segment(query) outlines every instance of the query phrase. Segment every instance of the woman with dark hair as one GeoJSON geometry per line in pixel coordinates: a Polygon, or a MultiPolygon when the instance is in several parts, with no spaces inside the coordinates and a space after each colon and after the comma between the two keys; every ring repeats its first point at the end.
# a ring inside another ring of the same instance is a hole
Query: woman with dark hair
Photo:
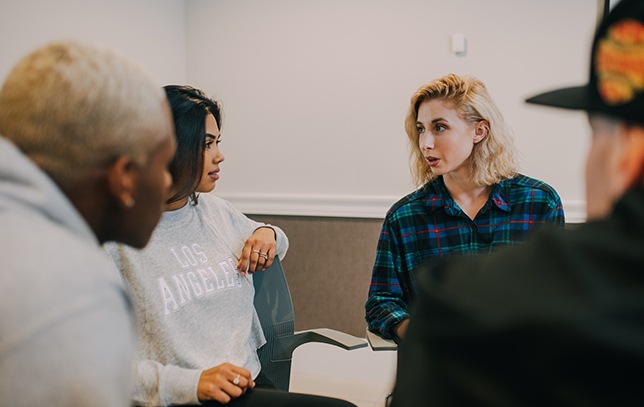
{"type": "Polygon", "coordinates": [[[138,251],[120,244],[107,247],[129,285],[138,325],[137,362],[135,366],[133,400],[135,404],[148,406],[210,403],[240,406],[347,406],[352,404],[340,400],[278,391],[262,373],[256,350],[266,342],[253,303],[254,292],[252,272],[269,268],[276,254],[283,258],[288,248],[288,239],[280,228],[253,221],[234,208],[231,204],[208,193],[214,189],[224,157],[219,149],[221,120],[221,107],[196,88],[166,85],[165,90],[171,107],[175,126],[177,149],[170,166],[174,184],[166,205],[166,210],[146,249],[138,251]]]}

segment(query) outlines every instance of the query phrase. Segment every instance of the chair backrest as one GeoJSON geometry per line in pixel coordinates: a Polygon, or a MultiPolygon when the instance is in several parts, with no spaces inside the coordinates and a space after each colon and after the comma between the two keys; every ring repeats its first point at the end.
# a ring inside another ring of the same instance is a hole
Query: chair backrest
{"type": "Polygon", "coordinates": [[[254,273],[253,278],[255,290],[254,304],[266,338],[267,342],[258,352],[263,374],[267,376],[278,389],[288,391],[290,379],[291,359],[273,360],[272,356],[275,338],[282,336],[291,336],[294,332],[294,309],[287,281],[279,257],[275,256],[273,263],[267,270],[254,273]]]}

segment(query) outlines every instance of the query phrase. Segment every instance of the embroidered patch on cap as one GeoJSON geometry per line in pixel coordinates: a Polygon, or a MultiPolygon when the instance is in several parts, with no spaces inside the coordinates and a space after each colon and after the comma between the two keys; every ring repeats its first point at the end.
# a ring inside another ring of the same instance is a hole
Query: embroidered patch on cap
{"type": "Polygon", "coordinates": [[[595,59],[598,89],[600,96],[606,104],[615,106],[627,103],[634,99],[644,88],[644,24],[638,21],[629,19],[620,21],[609,28],[606,37],[601,40],[598,45],[595,59]]]}

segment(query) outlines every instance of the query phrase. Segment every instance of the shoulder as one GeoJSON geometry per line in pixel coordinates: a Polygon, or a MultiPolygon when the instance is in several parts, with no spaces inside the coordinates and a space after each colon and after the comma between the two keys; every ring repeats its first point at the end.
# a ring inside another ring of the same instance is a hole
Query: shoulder
{"type": "MultiPolygon", "coordinates": [[[[244,230],[254,223],[230,202],[212,194],[204,194],[202,198],[206,198],[202,201],[200,196],[199,203],[196,207],[200,207],[201,217],[207,220],[208,226],[222,233],[237,233],[241,230],[244,230]]],[[[249,233],[244,239],[250,236],[249,233]]]]}
{"type": "Polygon", "coordinates": [[[213,215],[217,214],[220,216],[224,216],[232,213],[233,212],[237,212],[237,209],[229,202],[211,193],[200,194],[198,199],[198,203],[195,208],[198,211],[204,212],[213,215]]]}
{"type": "Polygon", "coordinates": [[[86,295],[95,296],[85,304],[98,303],[107,296],[118,303],[119,297],[124,293],[119,275],[114,263],[95,241],[86,239],[53,222],[47,220],[13,214],[5,223],[1,216],[0,221],[4,226],[0,230],[0,239],[3,243],[0,253],[0,267],[4,270],[9,271],[0,288],[6,292],[23,293],[35,302],[46,304],[66,304],[88,300],[86,295]],[[102,297],[96,293],[103,293],[102,297]]]}
{"type": "Polygon", "coordinates": [[[505,184],[511,188],[511,195],[513,200],[517,199],[521,199],[526,196],[533,196],[536,198],[546,198],[552,202],[559,202],[560,198],[555,189],[543,181],[520,174],[516,176],[516,177],[502,181],[501,184],[505,184]]]}
{"type": "Polygon", "coordinates": [[[205,193],[199,195],[198,199],[198,203],[197,207],[203,205],[203,207],[227,207],[233,205],[229,202],[211,193],[205,193]]]}
{"type": "Polygon", "coordinates": [[[442,201],[442,196],[440,193],[440,185],[438,180],[431,181],[415,191],[405,196],[392,205],[388,211],[385,220],[394,221],[400,218],[412,215],[420,211],[424,212],[428,200],[433,200],[438,197],[440,197],[442,201]]]}
{"type": "MultiPolygon", "coordinates": [[[[58,378],[53,380],[75,383],[95,395],[100,393],[101,402],[122,402],[128,396],[121,391],[115,397],[114,378],[127,376],[132,369],[128,362],[134,339],[130,304],[122,281],[113,263],[94,241],[75,234],[54,223],[39,219],[17,219],[29,233],[6,235],[16,229],[5,229],[4,219],[0,218],[0,242],[0,268],[3,272],[0,278],[0,305],[3,335],[0,339],[3,369],[14,367],[15,381],[22,383],[32,382],[40,370],[55,367],[58,378]],[[83,355],[100,355],[90,366],[83,355]],[[39,361],[38,365],[23,360],[39,361]]],[[[73,405],[80,403],[81,398],[71,396],[60,404],[73,405]]],[[[28,406],[51,402],[51,398],[34,404],[27,401],[28,406]]],[[[16,401],[25,401],[24,393],[16,401]]],[[[20,392],[20,386],[12,390],[20,392]]]]}
{"type": "Polygon", "coordinates": [[[54,268],[61,272],[69,273],[76,272],[83,274],[92,274],[87,271],[78,269],[72,266],[80,267],[96,263],[100,264],[108,260],[96,239],[88,239],[87,236],[82,236],[57,223],[42,217],[33,216],[26,214],[8,212],[5,216],[0,217],[0,222],[3,226],[0,230],[0,238],[3,242],[2,250],[7,254],[0,256],[3,260],[13,258],[23,258],[20,264],[26,267],[34,266],[39,263],[45,264],[49,272],[54,268]]]}

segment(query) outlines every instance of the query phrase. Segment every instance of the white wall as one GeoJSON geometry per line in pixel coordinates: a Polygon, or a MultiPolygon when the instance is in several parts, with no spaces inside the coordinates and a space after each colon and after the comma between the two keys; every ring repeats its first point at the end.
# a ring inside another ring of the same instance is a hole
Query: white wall
{"type": "Polygon", "coordinates": [[[98,41],[112,46],[144,66],[161,85],[168,83],[185,81],[185,57],[184,4],[183,0],[56,0],[0,0],[0,83],[2,83],[14,65],[28,53],[40,46],[52,41],[72,39],[98,41]]]}
{"type": "Polygon", "coordinates": [[[524,98],[557,86],[586,83],[591,38],[597,16],[597,0],[451,0],[447,1],[405,0],[392,1],[378,0],[254,0],[234,1],[186,0],[187,81],[223,101],[225,114],[221,148],[227,157],[216,192],[251,213],[384,216],[385,209],[398,198],[413,190],[407,163],[408,153],[403,123],[410,96],[420,85],[448,73],[473,74],[485,82],[515,133],[523,158],[523,173],[546,181],[559,191],[571,221],[584,219],[583,161],[589,142],[584,115],[525,105],[524,98]],[[449,39],[453,33],[463,33],[467,39],[467,55],[458,57],[450,52],[449,39]]]}
{"type": "Polygon", "coordinates": [[[235,1],[213,0],[1,0],[0,5],[0,82],[23,55],[46,42],[71,38],[95,40],[110,44],[145,66],[160,84],[188,83],[201,88],[223,101],[225,110],[222,148],[227,157],[216,193],[230,199],[247,212],[277,214],[342,215],[381,217],[393,201],[414,189],[408,171],[406,137],[402,125],[409,98],[420,85],[451,72],[476,75],[486,83],[516,135],[517,143],[523,155],[523,173],[545,180],[560,192],[570,219],[583,219],[583,158],[589,145],[584,115],[525,105],[522,99],[548,88],[586,82],[589,44],[597,12],[596,0],[452,0],[448,1],[402,0],[394,2],[382,0],[251,0],[235,1]],[[455,56],[449,50],[449,36],[464,33],[469,47],[465,56],[455,56]]]}

